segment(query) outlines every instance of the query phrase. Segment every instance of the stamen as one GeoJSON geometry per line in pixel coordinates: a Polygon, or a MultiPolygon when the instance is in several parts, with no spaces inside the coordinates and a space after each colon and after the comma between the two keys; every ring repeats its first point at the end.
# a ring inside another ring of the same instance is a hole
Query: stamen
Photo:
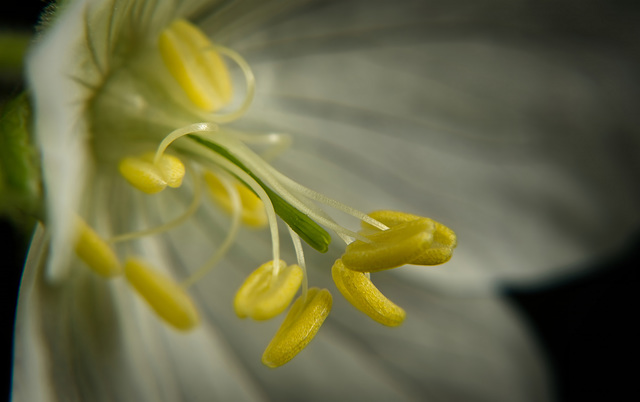
{"type": "Polygon", "coordinates": [[[283,312],[288,307],[300,286],[303,276],[302,269],[296,265],[286,266],[285,262],[280,259],[277,274],[275,272],[274,262],[270,261],[262,265],[249,276],[238,290],[234,300],[234,308],[239,318],[250,317],[257,320],[268,320],[283,312]]]}
{"type": "Polygon", "coordinates": [[[195,133],[210,132],[215,132],[218,130],[218,126],[216,124],[208,122],[202,123],[197,123],[176,129],[169,134],[162,140],[157,149],[154,159],[154,163],[160,160],[164,154],[166,150],[172,143],[178,139],[187,135],[195,133]]]}
{"type": "Polygon", "coordinates": [[[314,337],[331,310],[332,304],[332,297],[330,293],[327,289],[314,288],[309,289],[307,298],[299,297],[291,308],[279,329],[267,347],[262,357],[262,362],[267,366],[273,368],[281,366],[288,362],[307,346],[314,337]]]}
{"type": "Polygon", "coordinates": [[[159,38],[158,46],[165,65],[195,106],[209,112],[219,109],[229,103],[232,97],[232,88],[229,73],[222,59],[216,52],[212,43],[202,31],[187,21],[178,19],[162,32],[159,38]]]}
{"type": "Polygon", "coordinates": [[[200,109],[207,112],[213,112],[227,105],[232,99],[232,85],[228,70],[223,60],[218,53],[222,54],[234,61],[240,68],[245,78],[246,86],[246,95],[238,110],[224,114],[210,114],[202,115],[205,120],[221,123],[227,123],[237,119],[246,113],[255,95],[255,78],[248,63],[235,51],[221,46],[214,46],[204,33],[194,25],[184,20],[175,20],[160,36],[158,44],[160,53],[165,65],[193,104],[200,109]]]}
{"type": "Polygon", "coordinates": [[[180,330],[187,330],[191,329],[197,325],[199,321],[198,313],[189,295],[176,283],[170,278],[163,275],[147,266],[144,262],[134,258],[129,258],[125,264],[125,274],[128,281],[147,302],[158,315],[169,324],[180,330]]]}
{"type": "MultiPolygon", "coordinates": [[[[272,251],[273,261],[279,261],[279,242],[277,220],[273,205],[265,191],[252,177],[230,161],[215,152],[206,152],[205,157],[208,161],[204,161],[205,165],[210,165],[212,169],[219,167],[223,168],[243,182],[253,190],[264,204],[269,224],[272,243],[272,251]]],[[[199,152],[206,151],[197,146],[194,150],[199,152]]]]}
{"type": "MultiPolygon", "coordinates": [[[[174,156],[165,154],[158,160],[154,159],[154,163],[165,179],[168,187],[177,188],[181,186],[186,170],[184,165],[181,160],[174,156]]],[[[153,154],[149,152],[148,157],[150,158],[153,154]]]]}
{"type": "MultiPolygon", "coordinates": [[[[331,236],[311,218],[290,204],[268,186],[254,173],[224,147],[218,144],[206,136],[195,135],[190,137],[195,141],[191,144],[185,144],[193,154],[201,156],[201,161],[206,165],[215,165],[211,162],[216,160],[229,167],[228,172],[233,170],[243,173],[252,180],[255,186],[262,188],[262,192],[255,190],[253,186],[248,186],[260,197],[267,207],[267,200],[261,196],[266,195],[275,212],[297,233],[312,247],[322,253],[326,252],[331,241],[331,236]]],[[[244,180],[240,175],[234,174],[239,179],[248,185],[248,181],[244,180]]],[[[266,208],[269,217],[270,208],[266,208]]],[[[272,227],[271,218],[267,218],[272,227]]]]}
{"type": "Polygon", "coordinates": [[[389,227],[376,220],[372,217],[358,210],[306,187],[294,181],[269,165],[265,164],[265,169],[275,176],[277,180],[281,181],[284,186],[288,187],[291,191],[302,194],[308,198],[317,201],[335,209],[346,213],[380,230],[387,230],[389,227]]]}
{"type": "Polygon", "coordinates": [[[119,165],[119,170],[122,175],[131,185],[148,194],[154,194],[163,190],[167,186],[176,188],[180,186],[185,173],[185,168],[181,161],[177,157],[165,154],[154,160],[154,153],[147,153],[139,157],[129,157],[122,159],[119,165]]]}
{"type": "Polygon", "coordinates": [[[358,240],[348,245],[341,260],[347,268],[361,272],[373,272],[398,267],[410,263],[419,257],[429,248],[433,241],[434,223],[429,219],[419,219],[394,226],[388,230],[366,235],[371,243],[366,243],[358,240]]]}
{"type": "Polygon", "coordinates": [[[271,174],[266,163],[250,149],[240,141],[222,132],[211,140],[228,150],[236,157],[252,172],[260,172],[260,178],[266,182],[276,192],[292,206],[301,212],[307,215],[320,224],[332,230],[337,233],[345,234],[351,237],[366,242],[366,238],[356,233],[341,226],[331,219],[326,217],[317,206],[305,203],[296,197],[288,190],[276,179],[271,174]]]}
{"type": "Polygon", "coordinates": [[[114,252],[111,248],[85,221],[78,217],[75,220],[76,240],[75,251],[79,258],[83,260],[94,272],[104,277],[113,277],[122,274],[122,268],[118,259],[114,252]]]}
{"type": "Polygon", "coordinates": [[[268,147],[264,152],[260,153],[261,158],[267,162],[268,162],[290,147],[292,143],[292,139],[290,135],[282,133],[265,133],[255,134],[238,131],[225,128],[224,132],[229,134],[246,144],[250,144],[267,145],[268,147]]]}
{"type": "MultiPolygon", "coordinates": [[[[200,203],[202,190],[201,181],[193,179],[194,186],[193,195],[193,200],[185,211],[175,218],[159,226],[148,229],[126,233],[111,237],[108,241],[110,243],[116,243],[143,237],[146,236],[158,234],[168,231],[176,227],[185,222],[188,218],[194,214],[200,203]]],[[[193,175],[192,168],[187,168],[187,172],[189,172],[193,175]]]]}
{"type": "Polygon", "coordinates": [[[228,57],[238,64],[245,78],[246,85],[247,87],[245,97],[238,110],[224,114],[216,114],[208,116],[208,120],[209,120],[219,123],[229,123],[239,118],[246,113],[250,106],[255,95],[255,78],[249,64],[236,52],[228,48],[220,46],[215,46],[216,50],[228,57]]]}
{"type": "Polygon", "coordinates": [[[233,186],[227,181],[223,181],[222,183],[229,195],[232,212],[231,224],[223,243],[218,247],[216,251],[201,267],[196,270],[186,279],[181,284],[185,289],[201,279],[214,268],[219,261],[226,253],[233,243],[240,227],[241,213],[241,204],[239,195],[233,186]]]}
{"type": "MultiPolygon", "coordinates": [[[[366,214],[358,210],[299,184],[275,169],[262,158],[258,157],[253,151],[246,147],[243,142],[247,136],[241,133],[224,129],[217,138],[212,138],[213,141],[223,144],[229,149],[233,149],[233,154],[249,167],[253,171],[260,171],[262,177],[289,201],[293,198],[293,202],[298,201],[306,205],[309,210],[307,213],[312,212],[325,219],[322,223],[329,227],[337,233],[350,235],[353,238],[359,238],[357,234],[340,227],[332,220],[318,213],[319,209],[313,207],[298,198],[293,197],[292,193],[300,194],[310,199],[324,204],[328,206],[346,213],[370,224],[382,230],[389,228],[366,214]],[[282,192],[286,193],[290,197],[286,197],[282,192]],[[229,140],[225,144],[225,139],[229,140]]],[[[318,219],[315,215],[313,219],[318,219]]],[[[252,136],[247,138],[251,140],[252,136]]],[[[367,239],[359,239],[365,241],[367,239]]]]}
{"type": "Polygon", "coordinates": [[[337,259],[332,268],[332,276],[337,288],[350,303],[359,310],[367,315],[374,320],[386,326],[398,326],[404,321],[406,314],[404,310],[392,302],[383,295],[364,273],[353,271],[346,268],[340,259],[337,259]]]}
{"type": "MultiPolygon", "coordinates": [[[[327,289],[309,288],[302,240],[320,252],[327,252],[332,237],[320,225],[334,231],[347,245],[345,253],[332,267],[332,276],[337,287],[350,303],[376,321],[388,326],[398,326],[405,320],[405,311],[385,297],[371,282],[369,273],[409,264],[433,265],[448,261],[456,244],[455,232],[430,219],[398,212],[382,211],[367,214],[301,185],[280,173],[266,162],[291,144],[288,136],[275,133],[259,136],[219,127],[216,123],[231,122],[246,113],[255,95],[255,78],[248,63],[235,51],[213,44],[201,30],[181,18],[160,33],[158,40],[158,52],[171,77],[164,81],[172,88],[164,88],[177,97],[185,113],[204,122],[184,126],[169,133],[160,143],[155,152],[123,159],[119,166],[120,173],[135,187],[150,194],[181,185],[185,174],[185,167],[177,157],[166,154],[168,147],[186,135],[192,141],[180,140],[175,149],[181,156],[194,158],[208,169],[201,178],[208,187],[214,200],[233,216],[226,238],[209,259],[180,284],[135,258],[128,258],[123,268],[109,246],[83,221],[78,218],[76,252],[94,271],[104,276],[118,275],[123,271],[128,282],[163,320],[179,330],[189,330],[199,324],[198,312],[186,289],[210,272],[231,246],[238,233],[241,222],[257,228],[269,224],[272,243],[272,261],[263,264],[247,277],[234,296],[234,310],[240,318],[250,317],[257,320],[271,319],[291,306],[280,327],[264,352],[261,362],[270,367],[278,367],[288,362],[310,343],[331,311],[333,298],[327,289]],[[277,213],[288,226],[298,262],[290,266],[280,259],[277,213]],[[227,58],[236,62],[234,74],[240,69],[246,81],[245,97],[234,102],[234,111],[229,105],[234,99],[230,74],[225,63],[227,58]],[[325,205],[362,220],[363,229],[357,233],[342,226],[324,210],[325,205]],[[303,293],[291,304],[300,286],[303,293]]],[[[187,210],[178,217],[157,227],[113,237],[112,243],[167,231],[183,222],[195,212],[199,204],[202,182],[194,177],[194,200],[187,210]]],[[[151,106],[148,115],[175,127],[184,118],[151,106]]],[[[116,100],[135,102],[117,94],[119,85],[112,85],[107,105],[116,100]]]]}
{"type": "MultiPolygon", "coordinates": [[[[229,184],[239,196],[241,213],[243,223],[249,226],[257,228],[265,226],[268,222],[263,202],[250,190],[243,184],[233,179],[229,179],[235,181],[235,183],[229,184]]],[[[230,198],[230,194],[227,190],[220,177],[210,171],[205,171],[204,176],[212,197],[222,209],[229,213],[233,212],[233,205],[230,198]]]]}
{"type": "Polygon", "coordinates": [[[300,238],[291,227],[288,227],[289,233],[291,237],[294,247],[297,259],[298,265],[302,270],[303,275],[302,286],[302,292],[301,296],[303,300],[306,299],[308,292],[308,279],[305,260],[302,245],[300,238]]]}
{"type": "MultiPolygon", "coordinates": [[[[438,265],[447,262],[452,256],[454,248],[457,246],[457,237],[453,230],[435,221],[431,221],[435,224],[435,230],[433,236],[433,242],[429,248],[417,258],[409,263],[416,265],[438,265]]],[[[391,227],[419,219],[430,219],[402,212],[381,210],[368,214],[373,218],[391,227]]],[[[363,229],[366,231],[372,231],[375,229],[363,222],[363,229]]]]}

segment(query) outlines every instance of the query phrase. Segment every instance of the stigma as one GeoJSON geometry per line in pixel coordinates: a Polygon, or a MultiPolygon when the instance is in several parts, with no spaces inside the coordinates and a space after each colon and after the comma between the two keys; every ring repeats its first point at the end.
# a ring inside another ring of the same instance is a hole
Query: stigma
{"type": "Polygon", "coordinates": [[[176,20],[160,33],[155,44],[143,52],[140,60],[127,64],[124,72],[114,72],[91,105],[96,152],[106,140],[116,143],[106,159],[115,175],[148,198],[167,191],[183,191],[183,180],[190,183],[192,201],[177,218],[140,231],[106,236],[79,217],[76,223],[75,254],[93,272],[101,277],[126,281],[130,287],[159,319],[179,331],[187,331],[199,326],[200,320],[196,302],[190,297],[190,287],[212,272],[236,240],[242,225],[258,230],[265,228],[271,239],[271,255],[241,283],[231,304],[238,318],[261,321],[275,319],[287,311],[279,329],[266,347],[261,361],[272,369],[286,364],[307,347],[329,315],[333,301],[330,290],[309,286],[304,247],[323,253],[343,247],[342,255],[330,269],[336,288],[356,309],[382,325],[396,327],[406,319],[406,312],[387,298],[373,283],[371,273],[400,267],[404,265],[439,265],[449,260],[457,243],[455,232],[429,218],[402,212],[387,210],[365,213],[295,182],[272,167],[267,161],[289,145],[289,136],[275,133],[262,134],[242,132],[227,126],[247,113],[255,92],[255,80],[248,63],[235,51],[212,43],[200,29],[185,20],[176,20]],[[226,237],[204,264],[190,268],[186,278],[177,278],[159,271],[139,256],[127,254],[130,247],[120,247],[123,243],[169,231],[189,220],[203,203],[211,203],[230,218],[226,237]],[[296,258],[291,264],[281,259],[280,229],[286,227],[296,258]],[[326,209],[333,209],[351,216],[360,229],[350,229],[332,219],[326,209]],[[228,62],[244,77],[244,90],[236,96],[228,62]],[[120,119],[106,122],[105,116],[118,111],[120,119]],[[270,144],[267,150],[256,151],[253,144],[270,144]],[[129,100],[141,98],[136,107],[119,99],[129,100]],[[331,232],[344,244],[335,246],[331,232]],[[136,81],[136,89],[124,84],[136,81]]]}

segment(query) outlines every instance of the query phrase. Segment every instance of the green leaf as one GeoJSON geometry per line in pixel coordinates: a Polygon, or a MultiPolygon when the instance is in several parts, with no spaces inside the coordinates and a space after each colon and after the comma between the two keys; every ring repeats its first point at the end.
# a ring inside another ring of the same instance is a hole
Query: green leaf
{"type": "Polygon", "coordinates": [[[314,221],[287,202],[264,183],[240,161],[223,147],[195,135],[189,135],[190,138],[227,159],[247,173],[265,190],[273,205],[275,212],[307,243],[319,252],[324,253],[328,251],[328,247],[331,241],[331,235],[314,221]]]}
{"type": "Polygon", "coordinates": [[[27,95],[23,93],[5,105],[0,115],[0,213],[8,215],[17,220],[21,220],[25,217],[33,217],[39,215],[41,210],[41,183],[38,154],[30,140],[29,130],[31,111],[27,95]]]}

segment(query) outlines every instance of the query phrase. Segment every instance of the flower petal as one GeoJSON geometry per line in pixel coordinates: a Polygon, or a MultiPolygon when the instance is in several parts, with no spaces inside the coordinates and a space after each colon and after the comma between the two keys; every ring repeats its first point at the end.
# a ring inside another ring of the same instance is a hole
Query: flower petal
{"type": "Polygon", "coordinates": [[[29,83],[34,95],[32,100],[35,117],[35,133],[42,155],[42,169],[47,201],[47,214],[52,235],[51,255],[49,260],[47,273],[50,279],[59,280],[66,276],[72,251],[73,224],[74,215],[79,208],[88,169],[87,123],[82,116],[82,105],[79,101],[87,96],[86,89],[79,85],[70,85],[69,81],[61,78],[69,75],[75,68],[74,63],[78,62],[78,42],[83,41],[77,34],[82,31],[83,19],[76,17],[83,12],[84,2],[76,2],[68,5],[66,12],[59,15],[57,23],[50,29],[49,35],[42,37],[30,55],[27,64],[29,83]]]}
{"type": "Polygon", "coordinates": [[[485,1],[464,8],[455,3],[414,2],[405,6],[353,1],[348,4],[328,3],[304,10],[290,19],[281,19],[240,42],[239,48],[252,65],[258,82],[257,103],[248,116],[252,127],[270,125],[274,131],[292,133],[297,144],[277,166],[308,186],[366,209],[393,208],[433,217],[457,232],[461,245],[447,267],[404,271],[427,284],[464,292],[485,289],[505,280],[514,283],[550,279],[579,270],[588,259],[619,248],[640,223],[638,186],[634,184],[640,168],[632,156],[639,151],[638,116],[629,106],[638,103],[636,64],[627,56],[624,45],[614,41],[611,47],[602,47],[586,38],[572,38],[524,5],[485,1]],[[500,3],[503,24],[494,20],[490,9],[500,3]]]}
{"type": "MultiPolygon", "coordinates": [[[[133,293],[123,280],[106,282],[78,264],[73,265],[74,276],[57,286],[45,281],[42,275],[46,254],[44,230],[36,234],[30,254],[27,274],[21,290],[16,337],[16,354],[14,370],[14,401],[49,400],[90,400],[94,401],[137,400],[175,401],[180,400],[260,400],[260,394],[248,375],[235,363],[224,340],[215,329],[206,325],[186,334],[166,326],[152,311],[146,303],[133,293]]],[[[163,255],[153,242],[146,242],[147,251],[163,255]]],[[[165,258],[153,263],[161,265],[165,258]]]]}
{"type": "MultiPolygon", "coordinates": [[[[435,399],[476,401],[489,400],[529,401],[549,400],[551,392],[544,355],[516,313],[500,298],[489,294],[467,298],[427,291],[393,274],[374,274],[376,284],[384,294],[408,311],[404,324],[396,328],[384,327],[354,309],[340,297],[334,297],[334,308],[315,339],[295,359],[275,370],[265,370],[255,356],[261,354],[280,324],[279,320],[264,323],[260,331],[255,330],[254,324],[237,318],[229,305],[235,289],[228,284],[240,285],[254,264],[252,253],[264,249],[268,253],[268,244],[261,244],[258,235],[247,231],[245,240],[210,277],[195,285],[194,294],[203,309],[203,318],[213,322],[228,342],[229,349],[262,387],[266,397],[273,400],[416,400],[429,396],[435,399]]],[[[184,237],[188,231],[206,233],[210,221],[202,215],[197,226],[171,235],[171,243],[176,247],[175,266],[186,267],[202,245],[213,242],[214,238],[207,236],[186,244],[184,237]]],[[[309,274],[315,285],[325,287],[338,294],[330,276],[330,256],[322,255],[321,259],[315,259],[309,274]]]]}

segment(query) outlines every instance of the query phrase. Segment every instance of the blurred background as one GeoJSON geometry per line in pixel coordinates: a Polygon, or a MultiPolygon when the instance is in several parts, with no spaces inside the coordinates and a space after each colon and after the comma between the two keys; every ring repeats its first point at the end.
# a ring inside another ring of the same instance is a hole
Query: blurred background
{"type": "MultiPolygon", "coordinates": [[[[640,283],[637,267],[640,266],[640,227],[623,248],[590,263],[589,273],[532,289],[507,288],[504,292],[527,319],[550,358],[559,401],[624,400],[635,390],[635,376],[630,370],[640,358],[638,344],[640,330],[632,324],[638,318],[636,297],[640,283]]],[[[597,41],[630,47],[629,57],[640,64],[638,28],[640,9],[638,3],[618,1],[583,1],[561,0],[536,2],[541,18],[557,29],[587,41],[597,41]]],[[[22,265],[28,245],[31,228],[31,222],[16,221],[9,216],[0,215],[0,248],[3,258],[1,274],[2,294],[1,312],[3,343],[0,352],[0,363],[5,374],[1,377],[2,394],[8,395],[10,385],[13,321],[22,265]]],[[[4,39],[8,33],[16,33],[18,38],[26,38],[33,34],[38,17],[46,2],[31,0],[13,3],[12,9],[4,9],[0,15],[0,30],[4,39]]],[[[20,93],[23,88],[20,69],[6,63],[0,66],[0,104],[20,93]]],[[[3,52],[9,48],[6,42],[0,42],[3,52]]],[[[20,52],[11,57],[19,60],[20,52]]]]}

